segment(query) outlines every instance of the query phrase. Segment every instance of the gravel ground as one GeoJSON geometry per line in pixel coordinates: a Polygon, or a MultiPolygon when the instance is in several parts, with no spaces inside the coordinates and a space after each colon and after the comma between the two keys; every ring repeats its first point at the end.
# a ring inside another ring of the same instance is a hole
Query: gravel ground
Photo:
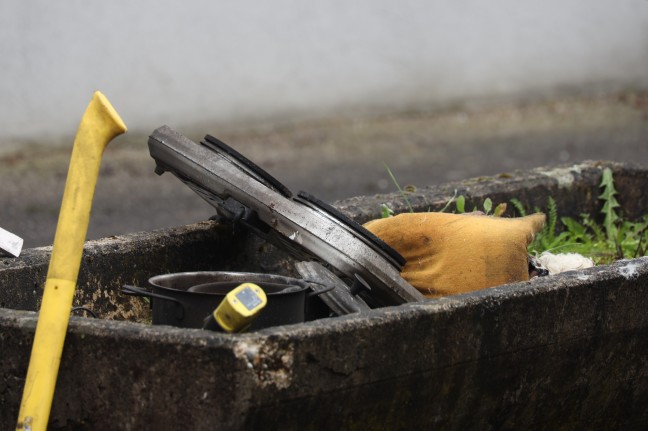
{"type": "MultiPolygon", "coordinates": [[[[207,132],[220,138],[265,169],[294,191],[305,190],[328,202],[351,196],[391,192],[395,187],[385,169],[386,163],[401,185],[421,186],[554,164],[577,162],[587,159],[631,162],[648,165],[648,93],[625,93],[593,97],[570,98],[534,103],[402,113],[369,118],[339,119],[233,131],[221,131],[207,127],[199,130],[170,126],[197,141],[207,132]]],[[[154,163],[148,154],[146,135],[127,134],[111,143],[103,158],[88,235],[90,239],[130,232],[182,225],[207,218],[214,213],[211,208],[170,174],[158,176],[153,173],[154,163]]],[[[26,247],[49,245],[53,240],[71,149],[71,144],[63,146],[24,145],[22,149],[0,153],[0,226],[24,238],[26,247]]]]}

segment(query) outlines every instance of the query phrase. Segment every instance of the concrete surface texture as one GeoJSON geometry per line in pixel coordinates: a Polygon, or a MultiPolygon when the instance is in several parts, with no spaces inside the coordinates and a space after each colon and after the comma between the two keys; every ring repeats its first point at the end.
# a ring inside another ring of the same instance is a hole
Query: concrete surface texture
{"type": "MultiPolygon", "coordinates": [[[[257,163],[294,191],[305,190],[327,201],[358,195],[392,192],[397,189],[385,170],[387,164],[401,185],[423,186],[541,166],[595,159],[648,164],[648,93],[628,92],[576,98],[552,99],[530,104],[507,104],[412,112],[373,117],[342,117],[336,120],[301,122],[250,129],[225,129],[215,125],[189,129],[172,127],[196,141],[208,133],[220,138],[257,163]]],[[[89,238],[182,225],[206,219],[214,213],[211,207],[169,173],[159,177],[154,174],[154,161],[148,154],[146,134],[128,133],[109,145],[103,160],[88,234],[89,238]]],[[[34,145],[0,155],[0,226],[24,238],[26,247],[52,244],[71,148],[71,141],[63,146],[34,145]]]]}
{"type": "Polygon", "coordinates": [[[559,94],[584,88],[631,89],[648,87],[648,1],[581,0],[532,2],[501,0],[496,3],[468,0],[462,2],[401,0],[328,1],[315,5],[297,0],[225,2],[195,0],[180,2],[163,1],[59,2],[36,0],[28,2],[0,2],[0,149],[49,135],[48,143],[75,130],[78,116],[94,90],[102,90],[118,109],[133,132],[146,132],[167,121],[183,127],[198,124],[247,124],[251,120],[289,120],[420,107],[487,98],[528,98],[530,94],[559,94]]]}

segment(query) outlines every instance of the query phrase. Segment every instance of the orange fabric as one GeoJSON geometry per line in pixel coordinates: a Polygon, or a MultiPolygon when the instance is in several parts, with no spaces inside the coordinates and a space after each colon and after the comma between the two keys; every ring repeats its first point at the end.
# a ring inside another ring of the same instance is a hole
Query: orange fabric
{"type": "Polygon", "coordinates": [[[369,230],[401,254],[407,261],[402,272],[402,277],[429,298],[468,292],[513,282],[528,280],[527,247],[545,223],[545,214],[535,214],[519,218],[504,218],[479,215],[436,213],[405,213],[392,217],[370,221],[364,225],[369,230]]]}

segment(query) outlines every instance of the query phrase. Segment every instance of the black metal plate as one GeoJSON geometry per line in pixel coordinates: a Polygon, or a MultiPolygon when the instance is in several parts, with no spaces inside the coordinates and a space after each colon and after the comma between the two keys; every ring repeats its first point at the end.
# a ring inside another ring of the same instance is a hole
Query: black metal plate
{"type": "Polygon", "coordinates": [[[289,189],[266,171],[228,145],[216,138],[208,134],[201,143],[206,146],[218,152],[224,153],[244,167],[248,173],[250,173],[261,182],[284,196],[284,197],[291,198],[293,194],[289,189]]]}
{"type": "Polygon", "coordinates": [[[346,226],[356,234],[363,238],[367,242],[376,249],[386,255],[399,266],[399,270],[405,265],[406,259],[395,250],[375,235],[361,225],[354,221],[334,207],[320,200],[314,196],[304,191],[300,191],[294,200],[298,202],[307,202],[313,206],[327,214],[341,224],[346,226]]]}

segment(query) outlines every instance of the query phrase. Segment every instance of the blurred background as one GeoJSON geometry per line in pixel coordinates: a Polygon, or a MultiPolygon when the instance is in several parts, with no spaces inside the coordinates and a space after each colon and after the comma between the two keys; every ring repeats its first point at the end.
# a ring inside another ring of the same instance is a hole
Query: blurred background
{"type": "Polygon", "coordinates": [[[52,244],[74,133],[94,90],[100,90],[108,97],[130,129],[109,146],[103,160],[88,238],[190,223],[210,217],[213,210],[171,175],[155,176],[146,143],[149,132],[164,123],[195,140],[209,133],[222,139],[296,191],[304,189],[329,202],[351,196],[395,191],[385,163],[401,184],[425,185],[593,158],[648,164],[648,0],[561,0],[522,2],[375,0],[308,2],[294,0],[260,1],[114,1],[18,2],[0,1],[0,226],[24,238],[26,247],[52,244]]]}

